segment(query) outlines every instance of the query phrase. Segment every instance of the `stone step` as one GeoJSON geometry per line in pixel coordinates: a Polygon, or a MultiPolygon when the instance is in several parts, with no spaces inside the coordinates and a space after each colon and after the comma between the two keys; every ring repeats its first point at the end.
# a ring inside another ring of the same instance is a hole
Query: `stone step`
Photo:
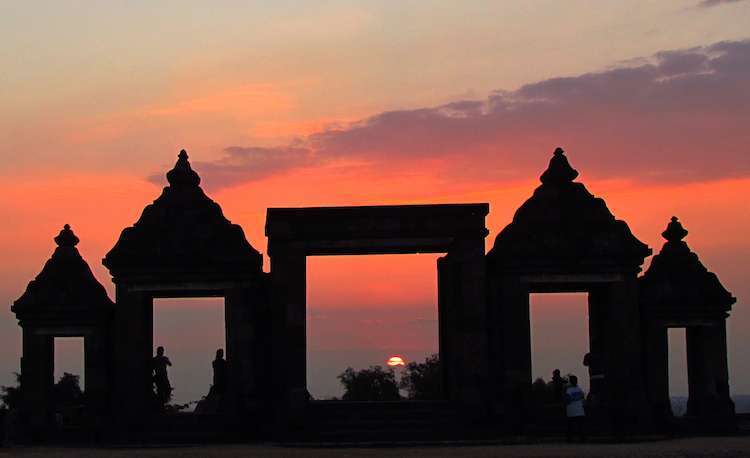
{"type": "Polygon", "coordinates": [[[446,401],[416,401],[370,402],[322,401],[311,403],[307,411],[306,430],[298,433],[294,439],[313,442],[330,442],[337,443],[371,441],[396,441],[405,442],[419,440],[442,440],[446,438],[462,436],[458,432],[461,428],[461,418],[455,405],[446,401]]]}

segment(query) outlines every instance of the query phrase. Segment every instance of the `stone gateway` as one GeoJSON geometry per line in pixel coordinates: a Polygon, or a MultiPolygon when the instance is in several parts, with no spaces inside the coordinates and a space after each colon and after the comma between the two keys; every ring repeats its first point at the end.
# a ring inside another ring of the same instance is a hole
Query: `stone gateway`
{"type": "Polygon", "coordinates": [[[669,397],[667,329],[686,328],[689,388],[688,417],[708,428],[731,428],[734,423],[727,358],[726,322],[735,300],[683,241],[687,232],[674,216],[663,234],[666,242],[643,275],[640,270],[653,251],[632,234],[626,222],[616,219],[602,199],[589,193],[561,148],[557,148],[537,188],[485,253],[487,203],[268,209],[265,224],[271,271],[263,272],[263,256],[248,242],[241,227],[228,221],[218,204],[206,195],[184,149],[167,177],[169,184],[133,225],[125,229],[103,260],[117,291],[113,302],[76,248],[79,241],[67,224],[55,239],[57,249],[12,308],[23,331],[20,419],[27,441],[41,441],[61,437],[53,401],[54,337],[84,337],[86,401],[75,428],[94,440],[139,441],[181,437],[193,440],[322,439],[327,417],[345,418],[353,432],[364,427],[366,412],[381,412],[380,423],[369,430],[387,440],[402,411],[425,430],[460,437],[492,436],[533,430],[535,402],[532,390],[529,294],[543,292],[587,292],[589,299],[589,349],[585,359],[592,380],[586,415],[594,417],[603,434],[665,430],[675,425],[669,397]],[[439,355],[444,399],[431,403],[399,402],[379,405],[311,401],[307,390],[306,257],[316,255],[366,255],[398,253],[445,253],[437,262],[438,287],[439,355]],[[220,360],[220,385],[197,413],[171,412],[157,406],[152,377],[154,298],[219,297],[225,298],[226,358],[220,360]]]}

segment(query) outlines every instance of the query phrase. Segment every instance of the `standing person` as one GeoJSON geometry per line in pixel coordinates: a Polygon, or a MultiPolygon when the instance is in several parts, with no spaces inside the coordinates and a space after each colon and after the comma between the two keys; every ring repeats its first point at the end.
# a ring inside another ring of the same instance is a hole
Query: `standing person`
{"type": "Polygon", "coordinates": [[[156,385],[157,398],[161,406],[165,406],[170,399],[172,390],[173,390],[168,378],[167,366],[172,366],[171,361],[164,355],[165,351],[164,346],[159,346],[157,349],[157,355],[152,360],[152,367],[154,384],[156,385]]]}
{"type": "Polygon", "coordinates": [[[569,378],[570,385],[565,392],[567,424],[567,438],[570,443],[573,439],[574,435],[581,441],[585,441],[585,435],[584,428],[585,418],[584,401],[585,395],[583,391],[578,385],[578,378],[574,375],[570,375],[569,378]]]}
{"type": "Polygon", "coordinates": [[[212,364],[213,368],[213,381],[212,392],[220,395],[225,394],[227,382],[227,363],[224,357],[224,349],[217,349],[215,359],[212,364]]]}
{"type": "Polygon", "coordinates": [[[565,380],[561,377],[559,369],[554,369],[551,381],[552,383],[553,398],[553,402],[557,404],[562,403],[565,387],[565,380]]]}

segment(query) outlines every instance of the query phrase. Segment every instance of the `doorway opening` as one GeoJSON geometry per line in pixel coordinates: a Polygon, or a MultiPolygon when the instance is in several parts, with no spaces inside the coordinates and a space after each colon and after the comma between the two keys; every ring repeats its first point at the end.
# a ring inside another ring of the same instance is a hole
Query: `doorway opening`
{"type": "Polygon", "coordinates": [[[182,406],[181,411],[193,411],[198,401],[208,394],[213,378],[212,363],[218,348],[224,349],[226,359],[232,358],[226,350],[226,326],[224,297],[192,297],[190,298],[155,298],[153,302],[153,355],[160,346],[165,347],[165,353],[172,365],[167,371],[173,390],[170,404],[182,406]]]}
{"type": "Polygon", "coordinates": [[[80,422],[83,417],[86,403],[85,390],[85,354],[83,337],[53,337],[53,375],[54,385],[52,389],[52,401],[57,421],[62,425],[69,426],[80,422]]]}
{"type": "MultiPolygon", "coordinates": [[[[393,371],[397,384],[405,372],[405,366],[395,359],[388,365],[389,358],[402,358],[405,364],[411,362],[424,363],[427,358],[439,354],[437,264],[438,254],[399,254],[386,255],[308,256],[307,261],[307,386],[311,396],[317,400],[342,399],[345,390],[338,376],[350,367],[356,371],[376,366],[393,371]]],[[[407,398],[408,392],[402,389],[400,395],[407,398]]]]}
{"type": "Polygon", "coordinates": [[[668,328],[668,367],[669,393],[672,409],[674,416],[684,416],[687,412],[688,390],[688,377],[687,362],[686,339],[686,328],[668,328]]]}
{"type": "Polygon", "coordinates": [[[532,382],[541,378],[544,382],[550,382],[555,369],[559,369],[561,377],[566,378],[570,375],[576,375],[581,388],[588,393],[589,387],[588,369],[583,365],[584,356],[589,352],[589,306],[587,293],[533,293],[529,297],[531,329],[532,382]]]}

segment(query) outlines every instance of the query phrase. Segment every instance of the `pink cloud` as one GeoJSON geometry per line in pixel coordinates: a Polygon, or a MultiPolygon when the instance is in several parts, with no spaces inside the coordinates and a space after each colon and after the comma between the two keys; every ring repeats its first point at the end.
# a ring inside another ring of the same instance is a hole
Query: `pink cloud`
{"type": "Polygon", "coordinates": [[[420,169],[428,159],[432,171],[447,178],[495,181],[526,178],[539,172],[555,145],[568,148],[574,164],[585,164],[585,174],[605,179],[626,179],[648,182],[690,182],[748,176],[750,172],[750,129],[745,128],[750,122],[750,41],[716,43],[710,46],[660,52],[651,57],[619,65],[603,71],[544,80],[509,91],[496,91],[483,100],[463,100],[440,106],[380,113],[342,127],[322,130],[280,147],[234,146],[225,149],[222,160],[194,164],[206,178],[204,182],[215,188],[231,186],[264,178],[293,169],[314,167],[329,163],[352,162],[386,172],[391,170],[420,169]]]}

